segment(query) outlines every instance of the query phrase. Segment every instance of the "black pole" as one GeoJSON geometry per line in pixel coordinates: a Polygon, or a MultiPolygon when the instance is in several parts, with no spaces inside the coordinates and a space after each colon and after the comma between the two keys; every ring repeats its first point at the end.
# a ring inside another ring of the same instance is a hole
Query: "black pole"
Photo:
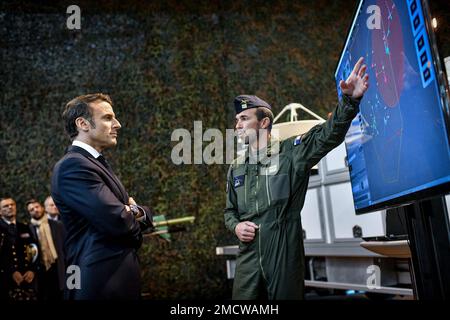
{"type": "Polygon", "coordinates": [[[449,218],[444,197],[439,197],[417,202],[394,210],[399,210],[405,217],[412,258],[413,277],[416,297],[421,300],[437,300],[450,299],[450,237],[449,218]]]}

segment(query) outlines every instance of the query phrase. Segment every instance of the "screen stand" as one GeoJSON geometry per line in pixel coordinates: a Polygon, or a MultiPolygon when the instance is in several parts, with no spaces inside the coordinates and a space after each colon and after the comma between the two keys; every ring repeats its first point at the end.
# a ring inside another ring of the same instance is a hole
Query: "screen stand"
{"type": "Polygon", "coordinates": [[[396,210],[405,217],[411,253],[412,267],[412,281],[416,298],[421,300],[450,299],[450,237],[449,218],[444,196],[421,201],[402,207],[388,210],[387,215],[393,210],[396,210]]]}

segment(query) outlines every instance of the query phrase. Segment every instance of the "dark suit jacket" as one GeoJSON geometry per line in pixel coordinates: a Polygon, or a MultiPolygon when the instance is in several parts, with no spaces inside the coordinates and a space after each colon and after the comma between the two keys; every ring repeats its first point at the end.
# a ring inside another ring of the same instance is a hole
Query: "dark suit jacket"
{"type": "MultiPolygon", "coordinates": [[[[81,289],[65,289],[65,299],[138,299],[140,295],[140,271],[136,251],[142,243],[142,236],[139,224],[133,216],[126,210],[124,205],[128,203],[129,196],[118,178],[89,153],[80,147],[70,146],[65,156],[55,165],[52,178],[51,194],[60,212],[63,223],[66,229],[66,266],[76,265],[80,268],[81,284],[81,289]]],[[[65,276],[73,278],[71,273],[65,276]]]]}
{"type": "MultiPolygon", "coordinates": [[[[64,290],[65,284],[65,254],[64,250],[65,230],[63,224],[59,221],[55,221],[48,219],[49,224],[53,240],[58,257],[56,262],[57,266],[58,282],[60,290],[64,290]]],[[[39,239],[37,233],[37,227],[31,224],[29,225],[35,239],[39,239]]],[[[40,246],[39,247],[39,252],[42,252],[40,246]]],[[[41,268],[45,268],[43,265],[41,268]]]]}

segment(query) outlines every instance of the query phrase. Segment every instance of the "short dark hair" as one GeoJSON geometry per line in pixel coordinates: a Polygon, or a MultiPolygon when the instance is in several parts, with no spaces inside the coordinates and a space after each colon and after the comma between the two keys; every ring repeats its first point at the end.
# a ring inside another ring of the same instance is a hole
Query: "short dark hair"
{"type": "Polygon", "coordinates": [[[258,121],[260,121],[266,117],[269,118],[270,122],[268,127],[268,131],[272,129],[272,125],[274,118],[274,116],[271,110],[265,107],[258,107],[256,111],[256,116],[258,121]]]}
{"type": "Polygon", "coordinates": [[[113,103],[109,95],[101,93],[95,93],[93,94],[82,95],[73,99],[66,104],[65,109],[63,113],[63,119],[65,123],[65,130],[69,135],[72,140],[78,135],[78,130],[75,121],[77,118],[82,117],[89,121],[91,125],[95,128],[95,124],[92,118],[92,112],[89,104],[93,102],[99,101],[103,101],[108,102],[112,107],[113,103]]]}
{"type": "Polygon", "coordinates": [[[42,205],[37,199],[33,198],[28,200],[27,199],[25,206],[25,208],[28,208],[28,205],[32,203],[36,203],[36,202],[40,204],[42,207],[42,205]]]}

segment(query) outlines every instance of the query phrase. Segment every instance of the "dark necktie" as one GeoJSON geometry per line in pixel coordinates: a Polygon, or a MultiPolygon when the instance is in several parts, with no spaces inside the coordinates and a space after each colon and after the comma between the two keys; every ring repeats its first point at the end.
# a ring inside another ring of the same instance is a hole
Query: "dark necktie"
{"type": "Polygon", "coordinates": [[[113,171],[111,167],[104,156],[102,155],[101,155],[96,159],[99,160],[110,173],[113,173],[113,171]]]}

